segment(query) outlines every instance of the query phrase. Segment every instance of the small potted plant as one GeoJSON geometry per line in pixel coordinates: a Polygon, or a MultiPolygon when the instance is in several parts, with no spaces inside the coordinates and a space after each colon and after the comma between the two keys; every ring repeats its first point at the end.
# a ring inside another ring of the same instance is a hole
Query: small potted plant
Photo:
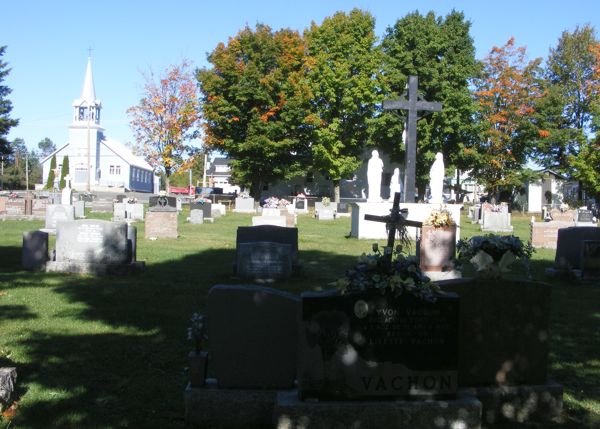
{"type": "Polygon", "coordinates": [[[459,240],[457,247],[458,252],[457,261],[461,264],[466,262],[473,265],[476,270],[477,276],[485,278],[500,278],[505,273],[509,272],[512,265],[517,261],[524,265],[528,273],[529,271],[529,261],[534,249],[530,243],[524,244],[519,237],[512,235],[503,235],[488,234],[481,236],[474,236],[467,240],[459,240]]]}
{"type": "Polygon", "coordinates": [[[188,356],[189,362],[189,373],[190,383],[192,387],[201,387],[205,385],[206,374],[208,358],[208,352],[202,350],[203,343],[206,339],[205,328],[205,317],[199,313],[194,313],[191,318],[191,323],[187,331],[188,340],[192,341],[194,344],[194,350],[190,352],[188,356]]]}

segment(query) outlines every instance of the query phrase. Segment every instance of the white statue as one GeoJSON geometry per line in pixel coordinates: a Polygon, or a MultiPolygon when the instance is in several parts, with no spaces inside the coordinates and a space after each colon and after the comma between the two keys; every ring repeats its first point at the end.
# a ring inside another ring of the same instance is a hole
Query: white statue
{"type": "Polygon", "coordinates": [[[390,183],[390,192],[389,201],[393,201],[396,192],[397,193],[401,193],[401,189],[400,176],[399,168],[395,168],[390,183]]]}
{"type": "Polygon", "coordinates": [[[61,204],[64,205],[72,205],[73,201],[72,200],[72,196],[73,192],[71,188],[71,178],[69,174],[68,174],[64,176],[65,182],[65,188],[62,190],[61,195],[61,204]]]}
{"type": "Polygon", "coordinates": [[[368,202],[381,202],[381,182],[383,167],[383,162],[380,158],[377,150],[372,150],[372,156],[368,162],[367,176],[368,182],[368,202]]]}
{"type": "Polygon", "coordinates": [[[444,166],[443,155],[440,151],[435,155],[435,160],[431,167],[430,172],[430,180],[429,184],[430,190],[430,197],[429,204],[442,204],[443,200],[442,196],[444,179],[444,166]]]}

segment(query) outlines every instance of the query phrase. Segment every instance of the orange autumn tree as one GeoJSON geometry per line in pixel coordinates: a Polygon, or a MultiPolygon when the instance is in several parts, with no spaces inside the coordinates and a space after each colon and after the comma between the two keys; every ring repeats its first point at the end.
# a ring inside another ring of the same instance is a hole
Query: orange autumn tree
{"type": "Polygon", "coordinates": [[[513,37],[504,46],[492,48],[491,52],[482,62],[482,76],[475,81],[475,98],[478,104],[478,119],[482,126],[481,142],[478,148],[478,160],[472,174],[491,192],[497,196],[501,187],[518,184],[520,175],[531,151],[533,142],[543,136],[534,121],[535,102],[542,94],[542,82],[540,78],[540,58],[527,62],[525,47],[516,47],[513,37]]]}
{"type": "Polygon", "coordinates": [[[165,174],[167,188],[170,176],[181,168],[185,163],[186,157],[195,151],[190,142],[196,135],[200,117],[199,112],[199,102],[196,83],[188,61],[184,60],[181,64],[168,67],[164,74],[157,80],[152,72],[146,79],[144,94],[138,105],[131,107],[127,111],[131,118],[130,125],[134,133],[139,150],[154,169],[165,174]]]}

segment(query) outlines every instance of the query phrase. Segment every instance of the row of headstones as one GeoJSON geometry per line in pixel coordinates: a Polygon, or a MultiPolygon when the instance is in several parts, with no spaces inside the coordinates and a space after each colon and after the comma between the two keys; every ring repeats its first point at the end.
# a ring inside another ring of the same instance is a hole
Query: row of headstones
{"type": "Polygon", "coordinates": [[[53,252],[48,252],[49,233],[43,230],[31,231],[23,233],[22,257],[22,265],[25,269],[32,270],[44,269],[48,271],[101,274],[108,272],[115,273],[130,272],[142,268],[144,264],[136,261],[137,247],[137,230],[135,226],[122,222],[113,222],[95,219],[85,219],[83,220],[65,220],[57,222],[55,248],[53,252]]]}
{"type": "MultiPolygon", "coordinates": [[[[332,291],[318,293],[306,292],[300,296],[264,287],[244,285],[216,285],[208,293],[206,313],[208,322],[208,351],[189,354],[193,358],[200,357],[203,364],[192,369],[186,396],[186,416],[195,423],[230,419],[226,412],[216,416],[211,407],[194,401],[193,391],[204,391],[204,404],[210,404],[209,396],[214,395],[222,400],[229,395],[241,397],[237,406],[253,406],[243,392],[258,389],[280,390],[297,388],[299,401],[317,398],[322,405],[328,400],[364,399],[374,401],[391,398],[446,397],[449,408],[453,402],[446,395],[455,395],[459,387],[471,387],[479,395],[494,386],[538,385],[541,391],[525,390],[527,401],[514,394],[504,394],[493,398],[484,410],[483,418],[497,417],[506,406],[514,406],[515,413],[526,419],[539,412],[557,415],[562,403],[562,387],[547,381],[549,307],[551,290],[548,284],[529,282],[507,282],[503,287],[463,279],[444,283],[447,296],[432,302],[405,295],[381,294],[378,290],[345,295],[332,291]],[[206,379],[208,361],[213,379],[206,379]]],[[[414,427],[436,427],[432,419],[430,426],[418,424],[414,427]]],[[[240,410],[241,415],[253,415],[246,410],[240,410]]]]}

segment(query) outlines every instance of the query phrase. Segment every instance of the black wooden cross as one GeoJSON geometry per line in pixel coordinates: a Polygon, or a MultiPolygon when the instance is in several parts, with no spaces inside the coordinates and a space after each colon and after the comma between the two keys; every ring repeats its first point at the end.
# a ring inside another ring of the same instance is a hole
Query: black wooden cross
{"type": "Polygon", "coordinates": [[[390,215],[385,216],[381,216],[365,214],[364,219],[366,220],[378,222],[385,222],[388,230],[387,252],[384,255],[391,261],[392,256],[394,249],[394,242],[397,229],[407,227],[405,226],[422,227],[422,222],[408,220],[403,216],[408,213],[408,209],[399,209],[400,197],[400,193],[395,193],[392,208],[390,211],[390,215]]]}
{"type": "Polygon", "coordinates": [[[403,95],[409,99],[394,100],[383,100],[383,110],[408,110],[408,117],[406,122],[407,132],[405,166],[403,202],[413,203],[415,198],[416,156],[416,146],[418,111],[427,111],[436,112],[442,110],[442,103],[425,101],[418,93],[418,76],[409,76],[408,91],[403,95]]]}

